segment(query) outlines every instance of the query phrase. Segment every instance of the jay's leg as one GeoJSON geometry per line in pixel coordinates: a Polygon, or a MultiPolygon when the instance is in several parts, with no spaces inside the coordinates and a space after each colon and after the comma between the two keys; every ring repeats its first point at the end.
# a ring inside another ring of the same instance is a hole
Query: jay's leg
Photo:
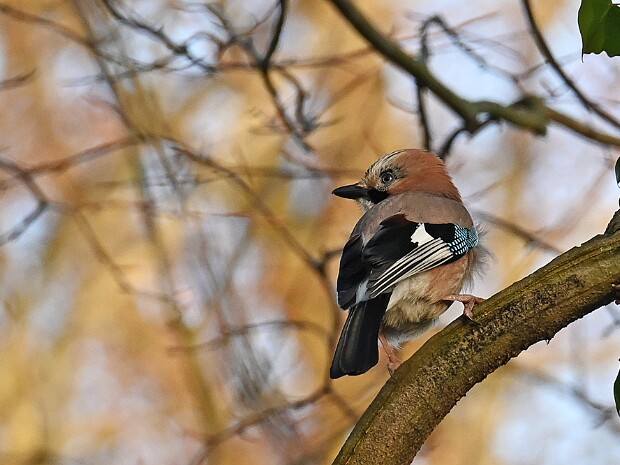
{"type": "Polygon", "coordinates": [[[475,305],[475,304],[483,302],[486,299],[467,294],[453,294],[445,297],[444,300],[451,301],[456,301],[460,302],[464,304],[464,308],[463,313],[466,317],[472,321],[475,321],[472,314],[472,311],[475,305]]]}
{"type": "Polygon", "coordinates": [[[384,350],[388,358],[388,371],[390,372],[390,376],[401,364],[401,362],[393,347],[389,344],[382,330],[379,333],[379,339],[384,350]]]}

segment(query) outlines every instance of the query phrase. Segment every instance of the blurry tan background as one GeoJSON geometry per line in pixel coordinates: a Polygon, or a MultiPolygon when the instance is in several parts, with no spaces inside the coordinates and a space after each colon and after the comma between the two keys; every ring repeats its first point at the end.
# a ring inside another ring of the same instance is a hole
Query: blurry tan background
{"type": "MultiPolygon", "coordinates": [[[[414,82],[372,51],[326,1],[289,1],[283,32],[266,74],[257,66],[270,41],[277,12],[277,1],[226,1],[215,6],[189,1],[30,0],[0,2],[1,140],[0,167],[0,464],[327,464],[333,459],[352,425],[388,377],[384,359],[365,376],[329,381],[328,368],[344,315],[333,302],[339,252],[361,211],[351,202],[329,196],[334,187],[357,180],[374,159],[396,149],[424,145],[414,82]]],[[[537,344],[472,390],[434,432],[414,464],[620,464],[620,421],[613,408],[612,384],[618,369],[620,310],[612,304],[565,329],[548,344],[537,344]]],[[[447,164],[466,201],[487,231],[485,242],[495,256],[473,290],[485,298],[603,230],[619,201],[612,168],[618,152],[553,125],[544,139],[503,124],[490,125],[471,138],[460,134],[446,156],[447,164]]],[[[519,1],[374,1],[357,2],[379,27],[413,53],[420,52],[420,24],[436,13],[458,34],[461,45],[435,25],[428,28],[432,70],[445,83],[466,97],[511,102],[525,93],[538,93],[551,105],[590,125],[617,135],[618,130],[585,110],[537,52],[519,1]]],[[[535,17],[560,64],[589,97],[619,119],[620,62],[601,56],[582,56],[576,20],[578,1],[534,2],[535,17]]],[[[426,99],[431,145],[437,150],[457,126],[456,118],[435,99],[426,99]]],[[[433,333],[462,312],[457,304],[442,318],[433,333]]],[[[406,346],[408,357],[430,334],[406,346]]]]}

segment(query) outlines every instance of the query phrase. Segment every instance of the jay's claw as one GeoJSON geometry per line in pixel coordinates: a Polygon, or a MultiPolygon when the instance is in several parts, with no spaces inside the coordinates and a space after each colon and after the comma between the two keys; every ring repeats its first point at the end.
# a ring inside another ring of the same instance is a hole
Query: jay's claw
{"type": "Polygon", "coordinates": [[[453,294],[445,297],[444,300],[453,301],[457,301],[464,304],[463,316],[464,315],[470,320],[475,322],[472,311],[475,305],[475,304],[483,302],[486,299],[469,294],[453,294]]]}

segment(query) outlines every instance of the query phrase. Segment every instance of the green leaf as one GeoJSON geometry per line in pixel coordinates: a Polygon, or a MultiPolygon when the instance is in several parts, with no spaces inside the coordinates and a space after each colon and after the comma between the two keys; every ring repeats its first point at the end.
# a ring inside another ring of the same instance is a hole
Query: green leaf
{"type": "Polygon", "coordinates": [[[617,411],[619,416],[620,416],[620,372],[619,372],[614,383],[614,398],[617,411]]]}
{"type": "Polygon", "coordinates": [[[616,56],[620,56],[620,5],[613,4],[611,0],[582,0],[578,15],[578,22],[580,31],[582,38],[582,54],[591,53],[598,54],[604,51],[611,57],[616,56]]]}

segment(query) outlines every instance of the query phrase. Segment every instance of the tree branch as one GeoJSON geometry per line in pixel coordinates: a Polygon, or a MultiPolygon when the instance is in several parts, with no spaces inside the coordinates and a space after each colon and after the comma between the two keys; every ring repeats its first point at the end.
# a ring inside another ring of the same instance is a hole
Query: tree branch
{"type": "Polygon", "coordinates": [[[466,122],[477,127],[476,121],[477,111],[470,106],[468,101],[462,98],[441,82],[432,74],[426,64],[422,61],[414,58],[408,54],[395,42],[377,30],[352,3],[347,0],[330,0],[333,4],[343,15],[346,19],[380,54],[415,78],[419,85],[427,88],[445,103],[466,122]]]}
{"type": "Polygon", "coordinates": [[[531,7],[530,0],[522,0],[522,5],[527,17],[528,22],[530,26],[530,30],[540,52],[551,67],[582,104],[586,108],[594,112],[600,117],[616,127],[620,129],[620,124],[617,119],[602,109],[594,102],[587,97],[568,76],[559,64],[553,55],[536,23],[531,7]]]}
{"type": "Polygon", "coordinates": [[[566,115],[549,108],[539,96],[526,96],[514,103],[507,105],[491,101],[471,101],[460,96],[436,77],[424,62],[411,56],[399,44],[380,32],[349,0],[331,0],[332,4],[341,12],[344,17],[374,48],[378,53],[413,77],[419,86],[428,89],[442,102],[462,119],[464,129],[472,135],[490,121],[504,121],[537,134],[544,135],[551,120],[587,138],[620,147],[620,138],[596,130],[566,115]]]}
{"type": "Polygon", "coordinates": [[[559,256],[544,267],[477,306],[475,314],[476,323],[468,322],[462,317],[434,336],[398,369],[382,389],[358,422],[335,461],[334,465],[380,463],[387,465],[409,464],[428,436],[451,409],[474,385],[534,343],[552,338],[556,333],[567,325],[617,298],[613,285],[620,282],[620,224],[616,223],[603,235],[599,235],[559,256]]]}

